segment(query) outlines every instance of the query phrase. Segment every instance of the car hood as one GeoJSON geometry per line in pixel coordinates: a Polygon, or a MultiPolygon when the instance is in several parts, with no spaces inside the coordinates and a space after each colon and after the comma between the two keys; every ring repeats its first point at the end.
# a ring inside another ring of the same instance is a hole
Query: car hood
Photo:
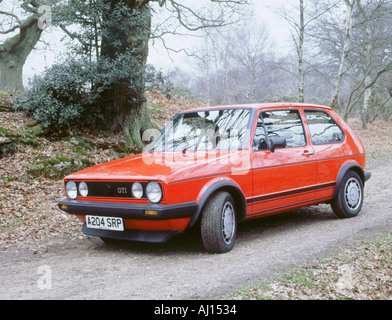
{"type": "Polygon", "coordinates": [[[250,167],[248,150],[238,150],[234,151],[206,152],[167,153],[145,153],[113,161],[82,170],[66,177],[66,180],[72,179],[79,180],[104,180],[108,181],[113,180],[117,181],[128,180],[159,180],[165,182],[190,179],[197,177],[213,175],[225,173],[230,174],[241,174],[248,171],[250,167]]]}

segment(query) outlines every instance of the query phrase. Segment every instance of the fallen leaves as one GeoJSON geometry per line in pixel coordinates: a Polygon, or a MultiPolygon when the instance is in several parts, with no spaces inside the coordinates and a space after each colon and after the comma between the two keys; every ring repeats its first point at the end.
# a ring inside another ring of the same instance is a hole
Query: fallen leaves
{"type": "Polygon", "coordinates": [[[388,122],[383,120],[377,120],[367,125],[368,126],[367,130],[362,128],[362,122],[358,119],[349,119],[348,124],[353,131],[357,134],[362,141],[364,145],[367,156],[371,158],[374,158],[382,156],[387,156],[392,154],[392,122],[388,122]]]}
{"type": "MultiPolygon", "coordinates": [[[[106,136],[93,136],[86,133],[85,138],[92,143],[94,147],[81,149],[79,145],[75,144],[76,139],[66,140],[55,140],[42,137],[35,137],[39,142],[39,147],[21,144],[17,146],[18,150],[15,154],[0,158],[0,248],[5,249],[10,246],[29,248],[33,250],[54,238],[64,236],[74,239],[82,237],[81,229],[82,223],[74,216],[65,214],[57,208],[57,203],[65,197],[62,179],[55,181],[45,178],[44,172],[36,178],[27,177],[26,173],[33,163],[41,159],[52,159],[59,156],[63,156],[75,159],[81,156],[80,152],[94,164],[99,164],[114,160],[118,157],[115,146],[121,146],[123,139],[122,135],[106,136]]],[[[178,112],[204,105],[195,99],[174,98],[170,99],[159,93],[148,93],[148,105],[153,118],[161,127],[178,112]]],[[[13,132],[24,132],[34,120],[19,112],[0,112],[0,127],[4,128],[13,132]]]]}
{"type": "Polygon", "coordinates": [[[177,113],[191,109],[203,107],[207,105],[207,101],[200,101],[194,98],[184,97],[179,97],[175,96],[169,99],[164,95],[159,92],[147,92],[147,101],[148,109],[150,110],[151,118],[154,122],[161,126],[163,126],[174,117],[177,113]]]}
{"type": "Polygon", "coordinates": [[[60,234],[61,233],[67,234],[72,237],[78,237],[80,230],[80,223],[73,216],[65,217],[57,208],[57,202],[63,197],[63,186],[61,181],[54,181],[45,179],[33,180],[27,183],[17,181],[7,182],[0,180],[0,191],[2,196],[0,220],[0,239],[1,247],[5,248],[11,245],[16,245],[29,248],[34,247],[41,241],[60,234]]]}
{"type": "Polygon", "coordinates": [[[367,241],[356,247],[343,250],[333,257],[323,260],[318,263],[303,269],[295,269],[283,274],[276,275],[272,281],[244,289],[226,297],[235,300],[347,300],[392,300],[392,233],[371,241],[367,241]]]}

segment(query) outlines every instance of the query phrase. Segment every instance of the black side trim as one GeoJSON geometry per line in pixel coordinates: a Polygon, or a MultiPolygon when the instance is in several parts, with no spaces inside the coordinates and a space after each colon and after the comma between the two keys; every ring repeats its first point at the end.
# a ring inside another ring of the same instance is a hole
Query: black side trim
{"type": "Polygon", "coordinates": [[[256,212],[251,214],[247,216],[247,218],[256,215],[260,214],[274,211],[279,210],[283,210],[283,209],[295,206],[306,206],[306,204],[311,204],[315,202],[319,202],[320,203],[329,199],[331,198],[329,197],[323,197],[325,198],[314,199],[296,203],[294,203],[287,205],[279,207],[269,209],[256,212]]]}
{"type": "Polygon", "coordinates": [[[135,230],[127,229],[121,232],[88,228],[84,222],[82,231],[84,235],[113,239],[124,240],[145,242],[158,243],[162,243],[167,241],[174,236],[181,232],[177,231],[151,231],[135,230]]]}
{"type": "Polygon", "coordinates": [[[72,200],[63,200],[58,203],[60,209],[70,214],[83,215],[91,214],[101,216],[105,216],[122,217],[126,219],[160,220],[191,217],[195,212],[197,208],[196,202],[190,202],[171,205],[138,204],[103,202],[84,201],[72,200]],[[150,210],[157,211],[157,215],[153,216],[145,215],[145,210],[150,210]],[[66,209],[62,208],[63,205],[67,205],[66,209]]]}
{"type": "Polygon", "coordinates": [[[270,195],[261,196],[256,198],[250,199],[247,200],[248,205],[249,204],[277,198],[305,193],[310,191],[314,191],[326,188],[335,187],[336,183],[335,182],[333,183],[328,183],[326,184],[309,187],[304,188],[295,190],[288,191],[270,195]]]}

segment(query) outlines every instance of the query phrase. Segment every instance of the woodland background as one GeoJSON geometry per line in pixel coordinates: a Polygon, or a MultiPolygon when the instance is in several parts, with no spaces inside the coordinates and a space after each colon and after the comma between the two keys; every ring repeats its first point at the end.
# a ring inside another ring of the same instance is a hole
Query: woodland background
{"type": "Polygon", "coordinates": [[[87,0],[83,1],[67,0],[0,0],[0,91],[19,93],[15,102],[18,109],[33,117],[47,133],[60,131],[83,132],[88,127],[100,128],[111,134],[122,131],[128,147],[142,148],[141,132],[157,125],[150,121],[146,108],[146,91],[160,91],[167,96],[190,96],[210,105],[237,104],[278,101],[309,102],[330,105],[346,119],[352,117],[361,118],[363,128],[376,119],[390,120],[392,113],[392,2],[387,0],[327,0],[319,1],[293,0],[288,1],[204,0],[196,4],[191,1],[159,0],[87,0]],[[44,69],[28,81],[23,76],[24,69],[34,62],[27,58],[38,51],[40,56],[55,52],[56,56],[44,69]],[[150,64],[151,51],[155,54],[155,61],[172,59],[170,64],[150,64]],[[256,12],[263,12],[268,21],[264,21],[256,12]]]}

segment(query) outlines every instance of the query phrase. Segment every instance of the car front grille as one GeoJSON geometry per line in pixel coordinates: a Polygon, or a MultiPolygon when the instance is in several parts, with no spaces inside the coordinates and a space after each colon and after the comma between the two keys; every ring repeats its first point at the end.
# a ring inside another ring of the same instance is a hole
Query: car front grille
{"type": "MultiPolygon", "coordinates": [[[[134,198],[132,194],[131,187],[132,189],[132,183],[128,182],[87,182],[88,188],[88,197],[103,197],[126,198],[134,198]]],[[[142,183],[144,190],[146,186],[142,183]]],[[[145,197],[144,193],[142,198],[146,198],[145,197]]]]}

